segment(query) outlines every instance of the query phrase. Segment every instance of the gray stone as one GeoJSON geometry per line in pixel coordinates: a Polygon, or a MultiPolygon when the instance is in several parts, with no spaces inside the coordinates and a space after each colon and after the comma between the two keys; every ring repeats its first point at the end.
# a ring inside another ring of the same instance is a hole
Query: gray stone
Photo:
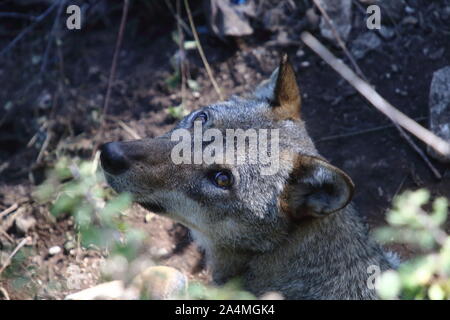
{"type": "Polygon", "coordinates": [[[187,277],[181,272],[174,268],[165,266],[152,266],[143,271],[132,280],[131,287],[137,289],[140,293],[140,295],[153,300],[165,300],[183,297],[186,293],[188,282],[187,277]]]}
{"type": "Polygon", "coordinates": [[[380,36],[384,39],[386,40],[390,40],[395,37],[395,33],[394,29],[383,25],[379,31],[380,36]]]}
{"type": "MultiPolygon", "coordinates": [[[[450,143],[450,66],[448,66],[434,72],[430,90],[429,100],[430,116],[430,128],[432,132],[450,143]]],[[[429,154],[435,158],[443,162],[450,163],[450,156],[445,157],[435,152],[432,148],[428,147],[429,154]]]]}
{"type": "Polygon", "coordinates": [[[57,246],[50,247],[48,251],[49,255],[53,256],[58,254],[62,251],[61,247],[57,246]]]}
{"type": "Polygon", "coordinates": [[[234,36],[236,37],[249,35],[253,33],[253,28],[251,27],[249,17],[253,17],[255,13],[255,10],[253,1],[248,1],[243,5],[232,4],[231,2],[218,0],[212,0],[210,1],[205,1],[205,5],[210,26],[214,33],[220,37],[229,36],[234,36]]]}
{"type": "MultiPolygon", "coordinates": [[[[320,2],[330,18],[332,20],[337,32],[338,32],[343,41],[347,40],[351,30],[352,26],[352,0],[321,0],[320,2]]],[[[322,36],[328,39],[335,41],[335,36],[333,31],[326,19],[323,17],[321,17],[320,28],[322,36]]]]}
{"type": "Polygon", "coordinates": [[[356,59],[360,59],[364,57],[370,51],[375,49],[381,45],[381,41],[379,37],[377,36],[375,32],[369,31],[359,36],[353,41],[351,49],[352,53],[356,59]]]}
{"type": "Polygon", "coordinates": [[[36,226],[36,221],[34,217],[30,216],[18,216],[15,221],[16,230],[20,233],[19,234],[23,235],[27,234],[30,229],[34,228],[35,224],[36,226]]]}

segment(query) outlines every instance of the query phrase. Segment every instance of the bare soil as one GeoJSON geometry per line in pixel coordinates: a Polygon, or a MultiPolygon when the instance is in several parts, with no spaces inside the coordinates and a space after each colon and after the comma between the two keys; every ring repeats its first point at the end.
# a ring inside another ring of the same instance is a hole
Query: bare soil
{"type": "MultiPolygon", "coordinates": [[[[48,30],[40,27],[0,60],[0,82],[3,88],[0,93],[0,212],[18,202],[17,216],[32,217],[38,222],[25,234],[19,233],[13,222],[0,237],[0,254],[10,253],[25,235],[32,239],[22,250],[30,253],[15,268],[9,267],[0,277],[0,284],[12,299],[59,299],[71,292],[94,285],[101,279],[99,267],[105,255],[91,248],[49,255],[49,247],[58,246],[63,247],[68,238],[75,236],[72,218],[55,220],[50,217],[47,207],[37,204],[30,193],[44,180],[46,171],[60,154],[64,153],[89,159],[99,144],[109,141],[132,139],[119,124],[121,120],[142,137],[155,137],[170,129],[176,121],[166,110],[181,103],[180,87],[171,88],[166,81],[175,73],[170,61],[178,49],[170,34],[176,30],[173,17],[166,12],[157,20],[144,19],[132,9],[119,57],[117,79],[113,88],[105,129],[100,131],[98,119],[101,112],[121,14],[109,17],[110,22],[99,22],[74,32],[64,32],[60,49],[54,48],[45,71],[39,74],[41,64],[35,62],[33,56],[42,55],[47,44],[48,30]],[[82,281],[74,287],[67,286],[66,281],[75,272],[82,281]]],[[[280,51],[288,51],[296,70],[303,97],[302,115],[320,152],[335,165],[347,172],[356,184],[355,203],[372,228],[385,224],[385,216],[394,196],[408,189],[429,188],[434,196],[450,196],[450,168],[433,160],[433,165],[444,175],[440,181],[436,179],[424,162],[399,134],[387,118],[377,111],[318,57],[299,42],[298,35],[305,26],[303,14],[292,9],[286,9],[287,14],[298,18],[293,24],[279,27],[288,32],[290,43],[280,43],[275,32],[257,29],[252,37],[220,40],[210,34],[202,33],[201,40],[217,81],[226,95],[246,93],[270,74],[277,65],[280,51]]],[[[449,2],[408,1],[416,21],[405,22],[406,12],[391,27],[396,34],[357,62],[377,91],[403,112],[427,127],[429,89],[433,72],[450,64],[449,2]]],[[[147,249],[160,255],[160,263],[178,268],[196,280],[207,281],[209,276],[205,269],[203,257],[184,227],[155,214],[146,220],[146,210],[135,207],[128,220],[149,234],[147,249]]],[[[192,110],[218,100],[196,50],[188,52],[189,73],[200,86],[199,96],[187,89],[186,108],[192,110]]],[[[16,22],[0,28],[0,48],[5,47],[20,29],[16,22]]],[[[362,27],[363,13],[355,9],[354,27],[348,45],[366,29],[362,27]]],[[[404,259],[414,255],[413,249],[403,246],[392,246],[404,259]]],[[[343,53],[332,44],[321,38],[318,29],[309,28],[339,56],[344,57],[343,53]]],[[[200,25],[205,22],[200,13],[195,21],[200,25]]],[[[426,148],[421,142],[415,141],[422,149],[426,148]]]]}

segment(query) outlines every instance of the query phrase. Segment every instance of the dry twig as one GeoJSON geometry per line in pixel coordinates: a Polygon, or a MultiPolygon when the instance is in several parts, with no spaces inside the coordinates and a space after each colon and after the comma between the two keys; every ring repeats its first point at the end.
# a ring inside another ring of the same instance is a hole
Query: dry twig
{"type": "Polygon", "coordinates": [[[4,270],[10,265],[12,259],[23,246],[26,246],[24,245],[32,239],[30,237],[26,237],[20,242],[14,250],[8,257],[6,261],[0,269],[0,276],[4,270]]]}
{"type": "MultiPolygon", "coordinates": [[[[313,36],[308,32],[304,32],[301,36],[302,40],[337,72],[345,79],[362,95],[374,106],[388,117],[398,128],[402,127],[411,133],[441,154],[446,155],[450,155],[450,145],[442,139],[407,116],[394,107],[382,97],[365,81],[359,77],[347,66],[340,60],[339,60],[313,36]]],[[[441,178],[440,173],[433,167],[431,163],[422,151],[414,144],[409,136],[401,134],[426,162],[437,178],[441,178]]]]}
{"type": "MultiPolygon", "coordinates": [[[[193,36],[191,31],[188,25],[183,21],[181,17],[180,12],[177,6],[177,11],[175,11],[170,1],[169,0],[165,0],[165,2],[168,8],[171,13],[175,18],[176,19],[178,24],[183,28],[185,32],[191,36],[193,36]]],[[[178,2],[177,5],[178,7],[178,2]]]]}
{"type": "Polygon", "coordinates": [[[209,64],[204,53],[198,34],[196,30],[191,11],[187,0],[184,0],[184,4],[186,9],[190,25],[197,47],[198,50],[211,82],[220,99],[220,100],[224,100],[221,90],[216,82],[209,64]]]}
{"type": "Polygon", "coordinates": [[[1,212],[0,213],[0,220],[5,216],[14,211],[18,209],[18,203],[15,203],[9,207],[1,212]]]}
{"type": "MultiPolygon", "coordinates": [[[[348,50],[344,42],[340,36],[332,20],[329,16],[326,11],[322,6],[319,0],[313,0],[314,3],[320,11],[327,23],[329,25],[338,44],[342,49],[356,71],[356,73],[365,81],[369,84],[369,79],[365,76],[355,60],[348,50]]],[[[403,130],[401,126],[394,122],[394,126],[396,127],[400,134],[405,140],[418,154],[424,161],[433,173],[437,179],[441,179],[442,177],[438,170],[434,167],[429,159],[422,150],[418,147],[407,133],[403,130]]]]}
{"type": "Polygon", "coordinates": [[[326,11],[323,7],[320,2],[320,0],[313,0],[314,3],[321,13],[327,23],[330,27],[335,38],[338,44],[343,50],[346,55],[350,61],[353,67],[357,72],[359,74],[364,78],[365,78],[361,70],[353,57],[349,52],[345,44],[336,28],[332,19],[331,19],[326,11]]]}
{"type": "MultiPolygon", "coordinates": [[[[316,140],[315,142],[322,142],[334,140],[338,139],[351,137],[379,131],[396,128],[397,127],[393,124],[389,125],[379,126],[375,127],[346,133],[333,135],[322,137],[316,140]]],[[[416,119],[414,120],[416,121],[420,121],[425,120],[428,118],[426,117],[421,117],[416,119]]]]}
{"type": "Polygon", "coordinates": [[[141,138],[137,132],[123,122],[124,121],[119,120],[118,123],[132,138],[137,139],[141,139],[141,138]]]}
{"type": "Polygon", "coordinates": [[[129,0],[124,0],[121,21],[118,35],[114,53],[108,81],[107,90],[104,102],[103,109],[102,126],[103,128],[104,119],[107,113],[111,93],[112,85],[113,81],[114,81],[117,64],[117,60],[119,55],[120,48],[122,43],[127,17],[129,5],[129,0]]]}
{"type": "Polygon", "coordinates": [[[62,12],[62,10],[67,0],[60,0],[60,2],[54,22],[50,33],[48,37],[49,37],[47,45],[44,54],[40,70],[40,74],[41,74],[45,71],[48,59],[49,54],[54,38],[56,31],[57,33],[57,29],[59,26],[60,19],[62,12]]]}
{"type": "Polygon", "coordinates": [[[0,291],[4,297],[6,301],[7,300],[10,300],[10,298],[8,294],[8,293],[5,288],[1,287],[0,286],[0,291]]]}
{"type": "Polygon", "coordinates": [[[56,7],[59,3],[59,1],[54,1],[52,5],[40,15],[34,19],[33,23],[31,24],[26,28],[11,41],[4,49],[0,51],[0,57],[2,56],[11,49],[24,37],[32,30],[37,26],[37,24],[44,20],[56,7]]]}
{"type": "MultiPolygon", "coordinates": [[[[186,66],[185,59],[186,57],[184,47],[184,35],[181,26],[181,20],[177,18],[177,29],[179,37],[178,37],[180,56],[179,62],[180,62],[181,87],[181,106],[185,108],[185,104],[186,82],[186,66]]],[[[177,0],[176,3],[177,17],[181,16],[180,15],[181,9],[181,0],[177,0]]],[[[169,1],[165,2],[169,3],[169,1]]]]}

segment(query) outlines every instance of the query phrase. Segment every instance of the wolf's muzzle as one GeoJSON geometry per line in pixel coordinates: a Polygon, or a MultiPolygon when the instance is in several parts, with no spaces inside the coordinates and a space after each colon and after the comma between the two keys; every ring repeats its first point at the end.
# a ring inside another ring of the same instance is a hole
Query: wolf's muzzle
{"type": "Polygon", "coordinates": [[[104,144],[100,147],[101,153],[100,158],[103,169],[108,173],[114,175],[118,175],[126,171],[130,167],[130,163],[125,154],[123,150],[118,142],[112,142],[104,144]]]}

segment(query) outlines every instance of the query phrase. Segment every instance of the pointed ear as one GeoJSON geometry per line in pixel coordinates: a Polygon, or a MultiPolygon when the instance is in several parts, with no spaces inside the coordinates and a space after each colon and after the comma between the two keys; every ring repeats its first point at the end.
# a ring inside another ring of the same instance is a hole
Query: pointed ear
{"type": "Polygon", "coordinates": [[[300,119],[301,97],[299,88],[296,81],[295,72],[292,65],[289,60],[286,53],[282,57],[279,68],[279,72],[275,88],[273,106],[273,111],[275,114],[277,119],[281,120],[288,119],[300,119]]]}
{"type": "Polygon", "coordinates": [[[270,77],[270,78],[263,81],[258,85],[253,93],[253,95],[255,98],[269,101],[271,104],[274,100],[275,92],[275,88],[279,72],[279,67],[277,67],[273,72],[270,77]]]}
{"type": "Polygon", "coordinates": [[[264,81],[258,86],[253,94],[257,99],[264,99],[270,102],[274,115],[277,120],[294,119],[300,119],[301,95],[296,80],[294,69],[288,58],[287,54],[283,54],[278,68],[274,71],[269,79],[264,81]]]}
{"type": "Polygon", "coordinates": [[[306,217],[323,217],[344,208],[351,200],[353,196],[354,185],[350,177],[341,170],[333,166],[324,160],[315,157],[307,156],[297,156],[294,163],[294,167],[284,191],[280,203],[283,211],[292,219],[296,221],[306,217]]]}

